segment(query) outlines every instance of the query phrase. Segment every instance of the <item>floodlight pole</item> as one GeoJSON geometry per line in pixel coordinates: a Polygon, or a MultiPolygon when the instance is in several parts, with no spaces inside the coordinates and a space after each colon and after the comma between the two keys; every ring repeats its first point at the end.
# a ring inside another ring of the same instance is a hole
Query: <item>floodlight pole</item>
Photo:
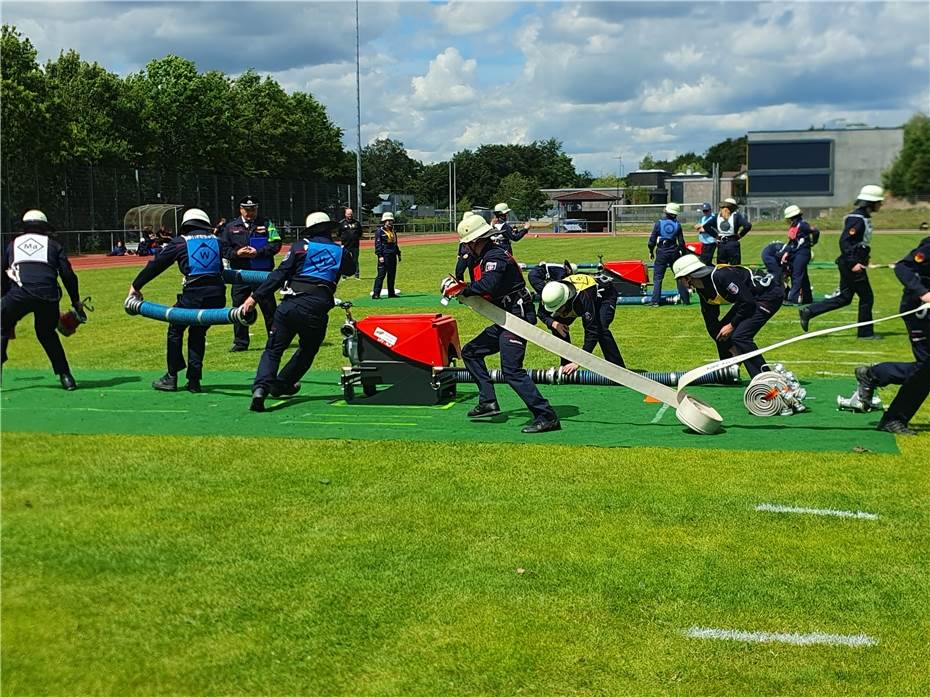
{"type": "Polygon", "coordinates": [[[356,31],[356,95],[357,117],[357,141],[356,164],[356,184],[358,220],[362,223],[364,215],[362,204],[362,180],[361,161],[362,153],[361,138],[360,115],[360,80],[359,37],[359,2],[356,0],[355,5],[356,31]]]}

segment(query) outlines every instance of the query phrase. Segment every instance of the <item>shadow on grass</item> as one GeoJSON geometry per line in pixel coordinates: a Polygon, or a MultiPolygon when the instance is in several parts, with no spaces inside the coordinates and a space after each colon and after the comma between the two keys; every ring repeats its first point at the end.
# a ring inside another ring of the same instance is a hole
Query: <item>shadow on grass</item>
{"type": "Polygon", "coordinates": [[[125,384],[141,382],[142,378],[138,375],[130,375],[126,376],[115,376],[110,378],[95,380],[88,380],[77,378],[78,389],[85,388],[94,389],[110,387],[125,384]]]}

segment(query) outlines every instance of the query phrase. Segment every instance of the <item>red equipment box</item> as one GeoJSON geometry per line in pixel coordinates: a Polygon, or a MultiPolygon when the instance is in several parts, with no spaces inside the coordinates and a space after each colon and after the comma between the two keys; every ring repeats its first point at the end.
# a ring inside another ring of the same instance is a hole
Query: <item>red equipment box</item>
{"type": "Polygon", "coordinates": [[[603,268],[619,276],[625,280],[635,284],[643,284],[648,283],[648,277],[645,265],[641,260],[630,260],[628,261],[607,261],[603,262],[603,268]]]}
{"type": "Polygon", "coordinates": [[[449,366],[452,358],[458,358],[462,355],[456,320],[450,315],[436,314],[380,315],[369,316],[357,321],[357,330],[389,353],[420,363],[436,367],[449,366]]]}

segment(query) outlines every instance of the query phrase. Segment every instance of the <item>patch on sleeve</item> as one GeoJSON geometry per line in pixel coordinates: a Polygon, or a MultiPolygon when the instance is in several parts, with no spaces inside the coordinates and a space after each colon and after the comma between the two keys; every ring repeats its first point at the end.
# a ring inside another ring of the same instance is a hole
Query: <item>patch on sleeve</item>
{"type": "Polygon", "coordinates": [[[919,264],[924,262],[926,258],[925,255],[921,252],[917,252],[914,256],[914,261],[919,264]]]}
{"type": "Polygon", "coordinates": [[[734,283],[730,283],[727,287],[727,291],[732,294],[734,294],[734,295],[739,293],[739,287],[738,285],[734,283]]]}
{"type": "Polygon", "coordinates": [[[497,262],[495,261],[490,261],[492,262],[487,262],[484,267],[484,271],[487,271],[485,272],[496,270],[497,266],[497,262]]]}
{"type": "Polygon", "coordinates": [[[850,236],[854,236],[858,233],[855,227],[851,227],[847,230],[847,234],[850,236]]]}

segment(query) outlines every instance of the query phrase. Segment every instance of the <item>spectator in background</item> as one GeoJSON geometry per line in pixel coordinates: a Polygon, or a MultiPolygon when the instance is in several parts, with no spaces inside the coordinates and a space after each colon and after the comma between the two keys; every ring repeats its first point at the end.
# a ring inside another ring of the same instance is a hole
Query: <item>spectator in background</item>
{"type": "Polygon", "coordinates": [[[125,244],[121,239],[117,239],[115,244],[111,251],[106,256],[124,256],[127,252],[125,244]]]}
{"type": "MultiPolygon", "coordinates": [[[[354,217],[354,212],[352,208],[345,208],[344,219],[339,222],[339,234],[342,245],[357,261],[359,258],[359,247],[363,232],[362,224],[354,217]]],[[[359,279],[359,268],[357,263],[356,266],[354,276],[359,279]]]]}
{"type": "Polygon", "coordinates": [[[218,237],[220,236],[225,225],[227,221],[225,217],[221,217],[217,222],[213,228],[213,234],[218,237]]]}
{"type": "Polygon", "coordinates": [[[142,235],[136,252],[138,256],[149,256],[153,253],[152,246],[154,238],[154,233],[150,227],[147,227],[142,229],[142,235]]]}

